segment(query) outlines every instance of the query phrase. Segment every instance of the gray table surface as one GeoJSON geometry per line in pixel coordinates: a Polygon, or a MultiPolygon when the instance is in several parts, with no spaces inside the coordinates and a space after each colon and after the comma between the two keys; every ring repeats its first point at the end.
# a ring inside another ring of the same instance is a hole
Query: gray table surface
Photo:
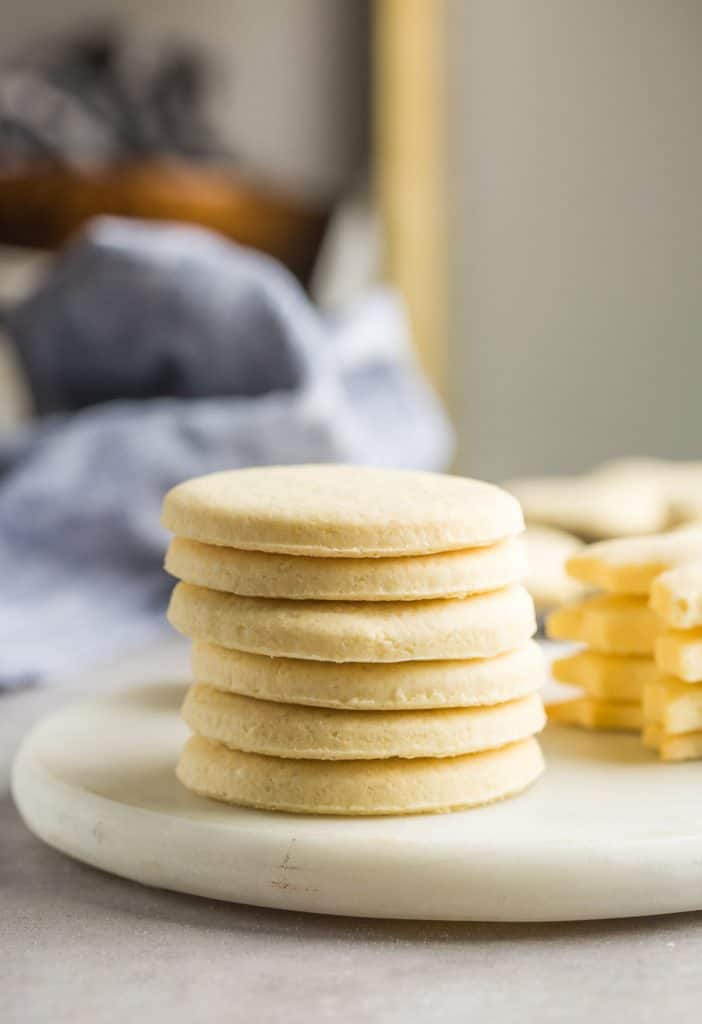
{"type": "Polygon", "coordinates": [[[330,1021],[415,1022],[491,1021],[595,1022],[698,1022],[702,1017],[702,913],[620,921],[538,925],[451,924],[330,918],[220,903],[143,887],[79,864],[43,845],[26,830],[15,811],[8,789],[11,759],[23,734],[41,715],[84,693],[138,680],[186,674],[185,650],[177,642],[127,658],[73,682],[0,696],[0,1019],[5,1024],[45,1021],[70,1024],[167,1020],[171,1024],[213,1021],[301,1024],[330,1021]]]}

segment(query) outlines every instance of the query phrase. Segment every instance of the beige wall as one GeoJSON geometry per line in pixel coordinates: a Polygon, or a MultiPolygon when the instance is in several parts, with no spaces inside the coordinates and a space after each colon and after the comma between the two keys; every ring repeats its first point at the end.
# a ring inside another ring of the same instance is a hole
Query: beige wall
{"type": "Polygon", "coordinates": [[[697,0],[448,0],[451,275],[451,345],[448,377],[462,438],[460,465],[463,470],[496,478],[522,472],[576,470],[612,453],[633,452],[702,457],[702,8],[697,0]]]}

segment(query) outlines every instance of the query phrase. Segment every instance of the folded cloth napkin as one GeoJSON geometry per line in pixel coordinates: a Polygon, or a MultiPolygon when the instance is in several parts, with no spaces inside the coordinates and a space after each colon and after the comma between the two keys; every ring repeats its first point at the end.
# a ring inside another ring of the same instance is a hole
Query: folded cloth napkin
{"type": "Polygon", "coordinates": [[[340,461],[434,469],[443,468],[452,454],[452,432],[441,409],[413,362],[402,307],[390,291],[375,291],[339,317],[322,317],[286,270],[267,257],[195,228],[104,219],[95,222],[65,253],[43,284],[8,319],[8,327],[42,417],[0,445],[0,687],[51,677],[152,638],[161,628],[170,583],[161,568],[166,536],[158,522],[164,491],[184,478],[220,469],[259,464],[340,461]]]}

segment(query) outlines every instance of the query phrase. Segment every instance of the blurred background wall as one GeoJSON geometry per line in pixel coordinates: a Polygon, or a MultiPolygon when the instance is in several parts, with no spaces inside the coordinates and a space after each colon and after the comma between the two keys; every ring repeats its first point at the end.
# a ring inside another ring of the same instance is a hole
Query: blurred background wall
{"type": "Polygon", "coordinates": [[[702,3],[691,0],[448,0],[446,29],[448,126],[450,329],[446,380],[460,434],[459,469],[497,479],[517,473],[578,470],[618,451],[699,458],[701,437],[702,323],[702,3]]]}
{"type": "MultiPolygon", "coordinates": [[[[698,123],[702,97],[702,5],[696,0],[313,0],[172,0],[168,4],[130,0],[4,0],[0,58],[36,41],[118,15],[147,53],[154,40],[189,39],[211,53],[218,80],[212,113],[219,132],[250,177],[332,205],[356,191],[369,169],[370,109],[376,113],[371,164],[387,245],[386,272],[403,290],[412,315],[417,352],[451,408],[459,436],[457,470],[496,479],[533,472],[576,472],[612,455],[642,453],[682,458],[699,456],[702,298],[702,141],[698,123]]],[[[335,248],[345,266],[375,266],[365,254],[370,220],[362,215],[335,248]]]]}
{"type": "Polygon", "coordinates": [[[212,116],[221,138],[232,145],[242,165],[278,185],[318,199],[336,195],[365,168],[368,132],[368,5],[366,0],[189,0],[59,0],[2,0],[2,31],[0,35],[0,58],[43,40],[107,23],[118,22],[128,29],[130,43],[142,43],[146,54],[151,46],[185,39],[201,47],[210,57],[217,77],[212,116]]]}

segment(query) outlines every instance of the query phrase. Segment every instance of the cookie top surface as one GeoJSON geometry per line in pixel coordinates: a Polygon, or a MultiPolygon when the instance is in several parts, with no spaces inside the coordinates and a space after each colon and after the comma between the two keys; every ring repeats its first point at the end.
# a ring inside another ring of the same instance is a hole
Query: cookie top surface
{"type": "Polygon", "coordinates": [[[260,551],[332,557],[355,556],[412,555],[488,545],[521,532],[524,523],[518,501],[499,487],[471,479],[423,472],[342,465],[303,465],[253,468],[221,472],[189,480],[173,488],[164,499],[162,524],[178,536],[213,544],[260,551]]]}

